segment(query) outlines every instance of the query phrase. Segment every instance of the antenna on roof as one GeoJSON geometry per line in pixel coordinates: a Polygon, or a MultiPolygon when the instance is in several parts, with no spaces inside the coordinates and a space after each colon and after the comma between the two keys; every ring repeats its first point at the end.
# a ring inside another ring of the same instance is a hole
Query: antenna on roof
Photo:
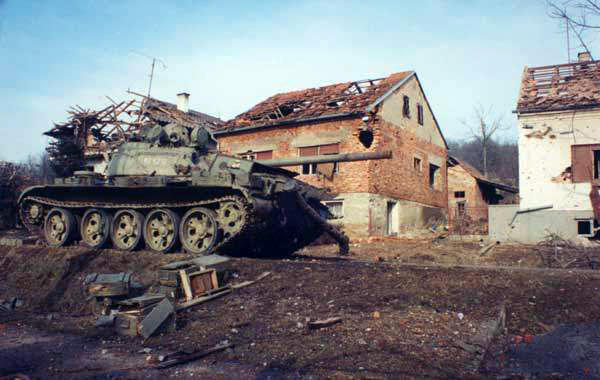
{"type": "MultiPolygon", "coordinates": [[[[566,16],[564,18],[566,30],[566,34],[567,52],[567,63],[571,63],[570,58],[570,46],[569,27],[569,22],[566,16]]],[[[566,15],[566,10],[564,12],[566,15]]]]}
{"type": "Polygon", "coordinates": [[[156,62],[158,62],[162,65],[163,69],[167,68],[166,64],[160,59],[156,57],[151,57],[145,54],[135,51],[132,50],[131,52],[138,55],[145,57],[152,60],[151,70],[149,76],[149,81],[148,92],[147,97],[150,98],[151,91],[153,78],[154,74],[154,70],[156,62]]]}

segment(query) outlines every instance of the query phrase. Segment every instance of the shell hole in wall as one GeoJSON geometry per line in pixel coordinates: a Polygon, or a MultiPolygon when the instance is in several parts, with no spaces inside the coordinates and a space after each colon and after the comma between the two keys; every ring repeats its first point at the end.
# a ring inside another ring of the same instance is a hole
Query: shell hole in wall
{"type": "Polygon", "coordinates": [[[358,137],[359,141],[367,148],[370,148],[372,144],[374,138],[373,133],[371,130],[361,130],[358,137]]]}

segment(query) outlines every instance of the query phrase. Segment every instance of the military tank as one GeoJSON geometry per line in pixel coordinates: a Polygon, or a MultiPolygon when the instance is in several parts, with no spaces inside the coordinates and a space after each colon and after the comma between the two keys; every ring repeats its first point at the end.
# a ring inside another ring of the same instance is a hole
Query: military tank
{"type": "MultiPolygon", "coordinates": [[[[341,254],[348,251],[348,238],[325,220],[331,216],[321,201],[328,197],[327,193],[293,178],[298,174],[275,166],[291,164],[288,160],[270,162],[271,166],[219,153],[216,142],[205,128],[197,127],[192,130],[177,124],[147,126],[138,136],[123,144],[111,155],[105,175],[88,171],[77,171],[72,177],[56,179],[53,185],[28,187],[20,196],[18,202],[21,221],[31,232],[39,234],[51,247],[60,247],[78,241],[91,248],[112,247],[119,250],[132,251],[142,247],[164,253],[180,248],[194,255],[202,255],[214,252],[266,255],[282,255],[289,254],[317,239],[325,231],[339,243],[341,254]]],[[[312,161],[302,157],[301,163],[316,162],[348,161],[384,157],[381,153],[362,155],[315,156],[312,161]]]]}

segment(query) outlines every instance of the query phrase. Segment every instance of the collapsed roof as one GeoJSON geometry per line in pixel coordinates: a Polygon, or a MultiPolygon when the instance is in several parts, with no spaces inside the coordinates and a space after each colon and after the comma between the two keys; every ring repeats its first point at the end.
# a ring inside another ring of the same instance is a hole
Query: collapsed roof
{"type": "Polygon", "coordinates": [[[405,80],[415,72],[407,71],[392,74],[385,78],[370,79],[336,84],[315,88],[283,93],[272,96],[226,123],[220,130],[234,130],[247,127],[274,125],[288,122],[308,120],[323,117],[358,115],[366,112],[366,108],[376,103],[398,84],[405,80]]]}
{"type": "MultiPolygon", "coordinates": [[[[177,123],[192,128],[200,126],[213,130],[224,123],[219,119],[203,113],[191,110],[187,112],[179,110],[175,104],[162,101],[132,92],[129,93],[141,97],[141,100],[135,99],[118,103],[109,98],[112,104],[98,111],[83,108],[79,106],[72,107],[67,111],[70,115],[69,119],[62,123],[54,123],[54,127],[43,134],[57,140],[68,139],[74,142],[83,149],[85,156],[97,155],[111,150],[140,132],[143,125],[177,123]]],[[[54,142],[51,142],[50,147],[58,145],[54,142]]]]}
{"type": "Polygon", "coordinates": [[[581,61],[575,63],[529,68],[525,67],[522,78],[519,98],[516,112],[521,113],[526,113],[550,111],[556,111],[596,107],[600,106],[600,61],[581,61]]]}

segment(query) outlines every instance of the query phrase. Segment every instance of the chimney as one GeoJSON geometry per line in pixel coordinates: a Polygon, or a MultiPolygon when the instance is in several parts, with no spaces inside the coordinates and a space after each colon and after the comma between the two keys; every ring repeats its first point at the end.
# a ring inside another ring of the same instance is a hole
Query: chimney
{"type": "Polygon", "coordinates": [[[189,108],[189,98],[190,94],[185,92],[184,92],[177,94],[177,109],[183,112],[188,112],[189,108]]]}
{"type": "Polygon", "coordinates": [[[591,57],[590,53],[586,51],[587,52],[582,52],[578,53],[578,62],[587,62],[592,60],[591,57]]]}

